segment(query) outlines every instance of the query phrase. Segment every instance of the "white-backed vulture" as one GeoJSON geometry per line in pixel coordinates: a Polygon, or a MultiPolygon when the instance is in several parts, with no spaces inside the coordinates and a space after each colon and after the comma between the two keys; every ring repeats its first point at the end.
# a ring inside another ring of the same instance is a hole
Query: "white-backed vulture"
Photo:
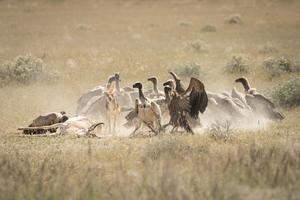
{"type": "Polygon", "coordinates": [[[115,75],[109,77],[106,85],[104,86],[97,86],[93,88],[87,92],[82,95],[78,100],[77,103],[77,107],[75,112],[78,116],[79,115],[84,111],[82,111],[86,106],[91,99],[96,96],[100,96],[104,94],[103,93],[108,87],[109,89],[114,80],[115,82],[115,75]]]}
{"type": "MultiPolygon", "coordinates": [[[[94,96],[86,103],[84,107],[82,107],[80,112],[76,114],[86,116],[99,118],[99,115],[103,117],[106,112],[105,105],[105,97],[103,92],[108,90],[114,85],[110,84],[110,87],[109,87],[104,90],[103,91],[101,95],[94,96]]],[[[119,73],[117,73],[113,76],[114,78],[113,79],[115,83],[115,89],[114,96],[117,102],[123,110],[127,110],[132,104],[132,99],[128,92],[123,91],[120,87],[120,78],[119,73]]]]}
{"type": "MultiPolygon", "coordinates": [[[[168,109],[168,105],[170,101],[170,97],[169,94],[172,89],[168,86],[165,86],[164,89],[165,96],[163,97],[152,99],[150,100],[156,103],[160,107],[162,116],[169,116],[168,109]]],[[[135,106],[135,109],[134,109],[128,113],[125,117],[125,119],[128,121],[123,125],[128,128],[134,126],[137,122],[138,124],[137,117],[138,114],[135,106]]]]}
{"type": "Polygon", "coordinates": [[[136,132],[142,125],[143,124],[147,125],[156,135],[162,130],[161,121],[161,112],[160,108],[157,103],[146,98],[143,92],[142,85],[139,81],[133,85],[133,88],[137,88],[139,93],[139,99],[135,99],[135,107],[134,111],[136,112],[138,121],[134,130],[131,136],[133,136],[136,132]]]}
{"type": "Polygon", "coordinates": [[[269,119],[274,120],[278,119],[279,120],[283,120],[284,116],[278,111],[277,111],[275,106],[273,102],[266,97],[256,91],[256,89],[251,87],[249,82],[247,78],[246,77],[242,77],[237,79],[234,81],[243,85],[245,92],[245,99],[247,103],[253,110],[256,114],[261,115],[269,119]]]}
{"type": "Polygon", "coordinates": [[[115,94],[114,94],[117,101],[119,105],[123,107],[123,106],[126,107],[131,106],[133,102],[132,103],[132,99],[129,93],[130,92],[127,92],[120,88],[120,81],[121,83],[120,75],[121,74],[117,73],[115,75],[115,90],[116,88],[115,94]]]}

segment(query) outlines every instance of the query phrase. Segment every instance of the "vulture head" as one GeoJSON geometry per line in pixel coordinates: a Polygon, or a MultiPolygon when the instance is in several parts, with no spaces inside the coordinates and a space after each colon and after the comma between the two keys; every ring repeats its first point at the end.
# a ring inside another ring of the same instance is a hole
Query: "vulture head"
{"type": "Polygon", "coordinates": [[[169,94],[172,90],[173,89],[169,86],[165,86],[164,88],[164,92],[165,94],[169,94]]]}
{"type": "Polygon", "coordinates": [[[59,123],[63,123],[69,119],[69,117],[65,115],[63,115],[61,119],[60,118],[59,123]]]}
{"type": "Polygon", "coordinates": [[[165,86],[167,86],[171,88],[171,89],[175,89],[175,84],[173,80],[170,80],[166,81],[164,84],[163,82],[163,86],[167,87],[165,86]]]}
{"type": "Polygon", "coordinates": [[[151,77],[146,80],[153,82],[151,83],[156,84],[157,84],[157,78],[155,77],[151,77]]]}
{"type": "Polygon", "coordinates": [[[141,82],[137,82],[135,83],[134,83],[132,87],[135,88],[142,89],[142,83],[141,82]]]}
{"type": "Polygon", "coordinates": [[[63,115],[65,115],[67,113],[64,111],[59,112],[63,115]]]}
{"type": "Polygon", "coordinates": [[[107,88],[111,88],[110,87],[115,80],[116,80],[115,76],[109,76],[107,83],[107,88]]]}
{"type": "Polygon", "coordinates": [[[65,111],[61,111],[60,114],[62,114],[62,116],[59,120],[59,123],[62,123],[68,120],[69,118],[66,114],[66,112],[65,111]]]}
{"type": "Polygon", "coordinates": [[[120,77],[120,73],[118,72],[119,73],[115,73],[114,78],[115,76],[115,80],[120,82],[121,81],[120,77]]]}

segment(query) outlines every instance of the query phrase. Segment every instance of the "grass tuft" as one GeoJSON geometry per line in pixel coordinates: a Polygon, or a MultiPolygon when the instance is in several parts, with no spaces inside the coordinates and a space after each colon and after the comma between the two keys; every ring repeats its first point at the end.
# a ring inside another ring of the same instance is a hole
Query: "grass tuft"
{"type": "Polygon", "coordinates": [[[227,73],[236,74],[245,74],[249,73],[248,60],[245,58],[241,56],[233,56],[230,61],[226,64],[225,69],[225,70],[227,73]]]}
{"type": "Polygon", "coordinates": [[[194,53],[207,53],[209,50],[209,45],[204,41],[201,40],[198,40],[194,41],[185,43],[184,47],[185,49],[194,53]]]}
{"type": "Polygon", "coordinates": [[[183,64],[178,64],[171,68],[169,71],[173,71],[181,77],[184,78],[194,77],[199,78],[201,77],[202,79],[205,75],[205,74],[201,68],[201,65],[197,63],[192,62],[188,62],[183,64]]]}
{"type": "Polygon", "coordinates": [[[226,21],[228,24],[237,25],[242,25],[242,20],[240,15],[236,14],[234,15],[232,15],[227,18],[226,21]]]}
{"type": "Polygon", "coordinates": [[[202,27],[201,31],[204,32],[216,32],[217,30],[215,26],[213,25],[206,25],[202,27]]]}

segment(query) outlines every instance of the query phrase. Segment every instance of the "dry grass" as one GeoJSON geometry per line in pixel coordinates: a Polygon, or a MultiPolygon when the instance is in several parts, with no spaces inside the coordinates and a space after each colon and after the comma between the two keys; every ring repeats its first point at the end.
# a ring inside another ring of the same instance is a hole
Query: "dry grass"
{"type": "MultiPolygon", "coordinates": [[[[135,139],[121,138],[99,139],[81,139],[61,137],[50,138],[46,137],[27,137],[14,134],[7,136],[0,143],[1,150],[0,157],[0,192],[0,199],[82,199],[221,199],[299,199],[300,173],[299,129],[292,125],[298,120],[289,115],[289,120],[268,130],[253,132],[249,131],[235,132],[234,136],[226,140],[213,138],[208,133],[192,136],[174,136],[168,135],[151,138],[135,139]]],[[[299,115],[299,109],[295,114],[299,115]]]]}
{"type": "MultiPolygon", "coordinates": [[[[239,0],[209,1],[178,1],[112,1],[46,0],[10,1],[2,0],[0,4],[0,64],[19,55],[30,54],[36,57],[42,57],[50,70],[61,72],[62,78],[54,84],[37,83],[25,86],[11,86],[0,88],[0,199],[256,199],[299,199],[300,174],[299,127],[300,107],[284,111],[286,118],[283,122],[261,130],[228,130],[230,134],[220,128],[193,136],[168,135],[152,138],[129,139],[125,137],[114,137],[105,139],[56,137],[26,137],[18,135],[15,131],[17,127],[28,124],[32,118],[44,112],[66,110],[70,115],[74,113],[77,97],[89,88],[105,82],[108,76],[117,71],[121,73],[122,85],[130,85],[137,79],[146,83],[146,78],[156,74],[161,82],[169,77],[167,69],[175,64],[188,63],[198,63],[205,75],[204,83],[209,91],[218,91],[229,90],[234,86],[239,87],[233,81],[237,75],[224,73],[224,67],[233,55],[247,55],[249,70],[248,76],[254,87],[260,90],[269,89],[291,77],[286,73],[269,81],[267,72],[263,69],[262,64],[267,57],[289,56],[299,60],[300,51],[299,24],[299,2],[278,0],[250,1],[239,0]],[[242,25],[229,25],[223,21],[237,12],[241,14],[242,25]],[[218,30],[210,34],[200,30],[207,24],[213,24],[218,30]],[[259,47],[266,44],[276,44],[277,52],[268,47],[259,52],[259,47]],[[188,49],[182,46],[189,43],[188,49]]],[[[300,73],[293,73],[297,78],[300,73]]]]}

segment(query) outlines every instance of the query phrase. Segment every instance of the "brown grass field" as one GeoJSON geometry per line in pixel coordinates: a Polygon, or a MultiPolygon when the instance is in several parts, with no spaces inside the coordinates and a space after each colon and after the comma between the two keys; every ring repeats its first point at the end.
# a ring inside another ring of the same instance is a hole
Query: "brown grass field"
{"type": "Polygon", "coordinates": [[[293,77],[300,77],[299,73],[287,74],[270,79],[262,64],[267,57],[279,57],[284,56],[300,61],[300,2],[296,0],[166,0],[100,0],[0,0],[0,64],[22,55],[30,54],[43,59],[49,69],[58,71],[62,77],[54,83],[35,83],[27,85],[11,85],[0,88],[0,199],[217,199],[254,199],[287,199],[296,200],[300,198],[300,107],[281,108],[286,117],[283,121],[272,124],[259,130],[243,129],[222,130],[216,135],[206,129],[192,136],[167,134],[154,137],[129,139],[120,129],[119,136],[100,138],[77,138],[65,136],[51,137],[23,136],[16,128],[27,125],[33,118],[42,113],[64,110],[70,114],[74,114],[77,99],[82,93],[96,85],[105,83],[108,76],[116,72],[120,72],[123,86],[129,85],[138,80],[146,83],[146,77],[157,75],[160,81],[170,78],[167,72],[172,66],[189,62],[199,63],[204,74],[199,76],[209,90],[218,92],[236,87],[242,91],[233,81],[238,76],[224,73],[224,67],[234,54],[247,58],[250,72],[247,76],[258,90],[265,91],[293,77]],[[205,44],[205,50],[197,51],[190,50],[185,46],[196,41],[205,44]],[[242,24],[227,24],[226,19],[232,15],[240,15],[242,24]],[[271,43],[277,50],[266,55],[259,52],[262,47],[271,43]],[[201,29],[206,25],[216,26],[216,32],[205,32],[201,29]]]}

